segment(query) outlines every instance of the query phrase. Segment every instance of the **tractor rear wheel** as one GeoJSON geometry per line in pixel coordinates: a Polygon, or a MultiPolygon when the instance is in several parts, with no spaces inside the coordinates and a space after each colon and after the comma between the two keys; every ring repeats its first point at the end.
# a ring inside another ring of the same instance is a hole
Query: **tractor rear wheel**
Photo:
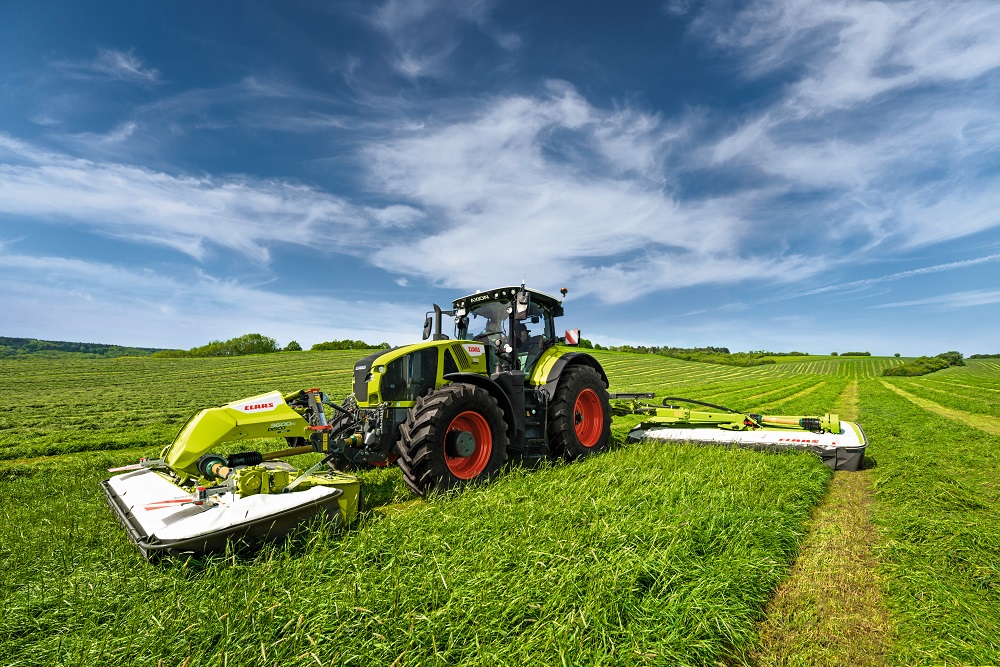
{"type": "Polygon", "coordinates": [[[472,482],[487,480],[500,470],[507,460],[507,427],[497,402],[485,389],[468,384],[457,383],[444,386],[418,399],[400,428],[399,457],[397,462],[403,473],[404,481],[416,493],[423,495],[431,489],[446,490],[460,487],[472,482]]]}
{"type": "Polygon", "coordinates": [[[550,448],[554,456],[562,456],[568,460],[577,460],[606,449],[610,438],[611,410],[606,386],[597,371],[588,366],[572,366],[563,373],[550,406],[548,427],[550,448]]]}

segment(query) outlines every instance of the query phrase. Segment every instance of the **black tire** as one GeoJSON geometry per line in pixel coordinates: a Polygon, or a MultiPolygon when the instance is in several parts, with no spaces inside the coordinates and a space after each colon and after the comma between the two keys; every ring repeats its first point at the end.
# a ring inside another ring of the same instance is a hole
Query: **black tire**
{"type": "Polygon", "coordinates": [[[397,463],[403,473],[404,482],[417,494],[424,495],[431,489],[447,490],[461,487],[473,482],[488,480],[502,468],[508,457],[507,427],[497,401],[484,389],[468,384],[456,383],[444,386],[418,399],[401,426],[398,447],[400,457],[397,463]]]}
{"type": "Polygon", "coordinates": [[[604,450],[608,446],[611,430],[611,409],[607,389],[599,373],[589,366],[571,366],[564,371],[559,381],[554,398],[549,407],[548,436],[552,455],[561,456],[570,461],[580,459],[604,450]]]}

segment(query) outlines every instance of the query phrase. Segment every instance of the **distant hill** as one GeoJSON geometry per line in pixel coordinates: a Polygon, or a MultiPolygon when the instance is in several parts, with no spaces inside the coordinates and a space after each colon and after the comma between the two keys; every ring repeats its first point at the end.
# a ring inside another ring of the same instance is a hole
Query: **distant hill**
{"type": "Polygon", "coordinates": [[[109,358],[127,356],[147,356],[161,350],[158,348],[141,348],[104,344],[58,341],[51,341],[23,338],[6,337],[0,336],[0,359],[27,356],[51,357],[56,358],[66,356],[90,358],[109,358]]]}

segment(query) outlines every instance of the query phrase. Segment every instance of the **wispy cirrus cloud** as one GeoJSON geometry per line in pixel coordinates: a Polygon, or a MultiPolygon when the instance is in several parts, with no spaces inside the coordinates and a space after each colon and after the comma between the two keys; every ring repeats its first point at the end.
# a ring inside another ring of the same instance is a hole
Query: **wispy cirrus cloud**
{"type": "MultiPolygon", "coordinates": [[[[845,294],[854,293],[871,294],[870,289],[886,283],[891,283],[924,276],[962,270],[1000,261],[1000,252],[957,261],[930,265],[852,281],[839,282],[809,289],[794,291],[752,301],[728,303],[715,307],[690,311],[684,315],[693,315],[718,310],[736,310],[827,294],[845,294]]],[[[926,303],[937,303],[936,298],[926,303]]],[[[916,305],[907,303],[903,305],[916,305]]]]}
{"type": "Polygon", "coordinates": [[[799,0],[762,0],[725,19],[708,10],[695,23],[694,32],[740,60],[745,76],[753,80],[780,71],[793,74],[773,103],[739,120],[738,127],[704,143],[694,154],[708,172],[727,173],[750,183],[768,182],[769,194],[752,185],[749,190],[774,202],[797,201],[797,212],[789,219],[809,220],[829,238],[862,247],[907,249],[959,238],[1000,227],[999,199],[994,167],[999,144],[1000,44],[993,37],[1000,28],[1000,7],[987,2],[939,3],[921,0],[889,3],[845,1],[818,4],[799,0]]]}
{"type": "Polygon", "coordinates": [[[995,38],[1000,26],[1000,7],[987,0],[964,2],[938,2],[934,0],[911,0],[900,2],[873,2],[850,0],[816,3],[809,0],[757,0],[738,13],[732,20],[722,21],[711,11],[705,12],[694,25],[697,32],[710,36],[720,48],[741,52],[746,76],[758,77],[776,70],[802,69],[802,76],[791,85],[785,105],[807,114],[852,106],[886,93],[920,86],[971,80],[1000,67],[1000,45],[995,38]]]}
{"type": "Polygon", "coordinates": [[[220,177],[173,175],[136,166],[79,159],[43,150],[0,134],[0,214],[86,227],[89,231],[142,244],[165,245],[203,261],[213,247],[231,250],[260,262],[268,262],[270,246],[277,244],[325,245],[328,250],[361,252],[375,234],[413,221],[420,213],[399,205],[384,209],[358,205],[309,187],[287,182],[239,176],[220,177]]]}
{"type": "Polygon", "coordinates": [[[932,305],[952,309],[975,307],[1000,303],[1000,289],[993,290],[974,290],[962,291],[922,298],[881,304],[874,307],[881,308],[900,308],[932,305]]]}
{"type": "Polygon", "coordinates": [[[85,78],[101,78],[125,81],[153,83],[159,80],[160,75],[158,70],[147,66],[131,51],[126,52],[113,49],[100,49],[93,60],[79,62],[59,61],[53,64],[56,68],[73,76],[85,78]]]}
{"type": "Polygon", "coordinates": [[[446,75],[450,69],[449,60],[463,39],[462,32],[469,27],[487,35],[500,47],[507,50],[515,50],[521,41],[516,34],[495,28],[489,17],[494,0],[476,0],[467,2],[451,0],[387,0],[371,13],[369,21],[388,38],[393,47],[388,61],[397,72],[407,78],[438,77],[446,75]]]}
{"type": "Polygon", "coordinates": [[[598,108],[568,85],[556,83],[547,96],[494,98],[446,123],[423,127],[390,141],[375,141],[366,152],[379,189],[427,211],[436,224],[401,247],[389,246],[374,256],[377,264],[407,273],[426,274],[424,257],[453,283],[479,284],[484,268],[469,256],[441,249],[474,246],[485,230],[503,230],[514,239],[530,239],[517,247],[520,261],[545,280],[572,279],[612,302],[673,287],[754,280],[781,282],[807,279],[840,262],[842,251],[892,254],[1000,227],[1000,196],[994,175],[1000,96],[1000,43],[987,38],[1000,23],[1000,11],[983,2],[965,3],[943,9],[931,2],[869,3],[847,1],[817,5],[799,0],[764,0],[723,19],[707,10],[692,31],[748,63],[744,72],[751,78],[805,64],[775,101],[743,119],[708,112],[671,120],[623,106],[614,113],[598,108]],[[701,193],[682,186],[695,176],[713,188],[701,193]],[[737,120],[738,130],[719,132],[737,120]],[[922,96],[926,86],[944,88],[922,96]]]}
{"type": "MultiPolygon", "coordinates": [[[[569,280],[610,302],[673,288],[745,281],[785,283],[807,279],[838,263],[843,250],[891,252],[969,235],[1000,226],[1000,190],[993,175],[1000,138],[998,47],[984,37],[999,19],[990,4],[970,1],[941,10],[931,2],[866,3],[843,0],[818,5],[800,0],[761,0],[732,15],[703,14],[691,33],[745,63],[744,75],[750,80],[785,69],[797,71],[772,101],[745,113],[700,108],[674,118],[627,104],[586,98],[570,83],[550,82],[544,92],[414,103],[402,113],[350,113],[333,97],[274,77],[247,76],[228,85],[182,92],[137,106],[134,118],[103,134],[75,134],[90,161],[6,142],[11,161],[0,165],[0,212],[85,225],[101,234],[172,247],[203,260],[217,247],[265,262],[275,243],[323,243],[398,275],[466,288],[509,279],[511,272],[548,284],[569,280]],[[126,154],[109,150],[149,128],[218,130],[239,124],[246,129],[314,134],[319,141],[347,129],[370,187],[363,197],[378,206],[282,180],[230,176],[184,176],[129,164],[126,154]],[[509,260],[483,263],[484,253],[501,253],[509,260]],[[122,155],[120,163],[93,158],[102,152],[122,155]],[[927,86],[941,86],[948,94],[920,95],[927,86]],[[352,250],[331,239],[350,237],[352,250]]],[[[485,33],[504,48],[511,47],[491,25],[492,2],[387,1],[368,13],[369,23],[390,40],[396,69],[412,78],[444,75],[465,28],[485,33]]],[[[152,72],[130,54],[107,52],[91,68],[138,79],[152,72]]]]}

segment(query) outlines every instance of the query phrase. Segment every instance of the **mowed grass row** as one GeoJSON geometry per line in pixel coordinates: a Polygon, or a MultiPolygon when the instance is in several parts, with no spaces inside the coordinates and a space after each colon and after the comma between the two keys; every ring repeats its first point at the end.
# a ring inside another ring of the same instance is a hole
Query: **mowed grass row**
{"type": "Polygon", "coordinates": [[[857,379],[858,378],[879,376],[885,368],[904,363],[906,359],[891,357],[841,357],[811,356],[809,357],[773,357],[777,367],[774,371],[784,376],[802,374],[840,375],[857,379]]]}
{"type": "Polygon", "coordinates": [[[1000,401],[997,394],[992,394],[981,389],[967,387],[940,385],[933,385],[920,378],[886,378],[885,381],[910,393],[925,399],[944,406],[969,413],[1000,417],[1000,401]]]}
{"type": "Polygon", "coordinates": [[[886,584],[885,597],[896,630],[888,664],[954,664],[983,665],[1000,663],[1000,487],[997,483],[997,469],[1000,464],[1000,437],[929,412],[886,388],[879,380],[866,380],[860,385],[860,419],[870,438],[869,454],[875,460],[876,500],[874,517],[879,534],[877,549],[886,584]]]}
{"type": "MultiPolygon", "coordinates": [[[[134,665],[442,665],[459,663],[474,665],[699,665],[746,653],[755,643],[755,627],[771,590],[784,575],[798,545],[810,510],[825,490],[831,472],[816,459],[804,454],[763,456],[754,452],[645,443],[622,447],[580,463],[509,472],[490,486],[366,514],[355,528],[343,532],[315,524],[282,546],[251,555],[146,565],[105,506],[98,484],[104,472],[81,461],[65,464],[59,474],[0,477],[0,561],[5,563],[0,621],[0,651],[6,665],[69,664],[134,665]]],[[[393,497],[394,471],[376,471],[393,497]]]]}
{"type": "Polygon", "coordinates": [[[968,374],[980,376],[984,376],[994,381],[1000,379],[1000,360],[995,359],[983,360],[976,360],[970,359],[966,361],[966,370],[968,374]]]}
{"type": "Polygon", "coordinates": [[[255,394],[275,390],[286,392],[318,386],[340,400],[351,392],[353,362],[365,352],[339,351],[333,352],[288,353],[231,358],[179,359],[132,358],[81,360],[16,359],[0,361],[0,404],[6,408],[0,416],[0,460],[32,458],[84,451],[98,451],[149,446],[154,450],[173,440],[182,425],[201,408],[216,406],[255,394]]]}
{"type": "Polygon", "coordinates": [[[890,377],[883,380],[912,394],[954,410],[993,417],[1000,417],[1000,366],[986,360],[968,360],[965,366],[951,367],[925,376],[913,377],[890,377]]]}
{"type": "Polygon", "coordinates": [[[965,360],[966,366],[950,367],[926,376],[920,376],[928,382],[968,387],[981,388],[990,391],[1000,391],[1000,365],[991,361],[977,360],[965,360]]]}

